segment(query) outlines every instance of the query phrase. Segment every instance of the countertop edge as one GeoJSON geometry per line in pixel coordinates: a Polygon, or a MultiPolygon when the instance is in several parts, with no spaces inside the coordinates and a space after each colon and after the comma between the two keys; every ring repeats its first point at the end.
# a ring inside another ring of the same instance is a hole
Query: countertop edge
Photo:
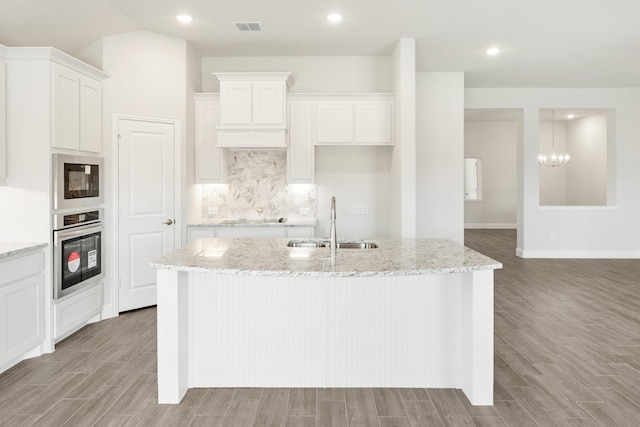
{"type": "Polygon", "coordinates": [[[6,242],[8,243],[0,243],[0,259],[36,250],[48,246],[48,243],[44,242],[40,243],[32,242],[10,242],[12,243],[6,242]],[[11,246],[11,249],[7,248],[11,246]]]}
{"type": "Polygon", "coordinates": [[[454,267],[431,269],[380,271],[315,271],[311,272],[299,271],[257,270],[220,269],[152,262],[150,267],[160,270],[169,270],[183,272],[246,276],[294,277],[378,277],[411,276],[443,274],[458,273],[465,273],[477,271],[494,270],[503,268],[502,263],[468,267],[454,267]]]}

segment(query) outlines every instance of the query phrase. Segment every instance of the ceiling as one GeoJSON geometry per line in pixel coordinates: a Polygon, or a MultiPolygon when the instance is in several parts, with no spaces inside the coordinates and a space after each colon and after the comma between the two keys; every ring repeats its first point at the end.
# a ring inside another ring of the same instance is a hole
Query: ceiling
{"type": "Polygon", "coordinates": [[[416,66],[418,71],[464,71],[466,87],[617,87],[640,86],[640,0],[483,0],[312,0],[238,0],[232,1],[188,0],[0,0],[0,43],[9,46],[53,46],[74,56],[104,36],[139,30],[146,30],[185,39],[203,56],[296,56],[389,55],[398,39],[403,37],[416,38],[416,66]],[[235,21],[256,21],[262,24],[262,32],[239,32],[234,25],[235,21]],[[329,24],[324,16],[337,10],[345,17],[340,24],[329,24]],[[191,14],[194,18],[190,25],[179,24],[174,17],[181,13],[191,14]],[[485,50],[494,44],[503,50],[496,58],[486,55],[485,50]]]}

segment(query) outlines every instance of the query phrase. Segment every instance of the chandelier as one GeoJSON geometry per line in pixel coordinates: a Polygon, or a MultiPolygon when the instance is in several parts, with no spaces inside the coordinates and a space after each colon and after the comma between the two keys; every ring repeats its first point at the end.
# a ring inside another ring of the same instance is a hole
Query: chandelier
{"type": "Polygon", "coordinates": [[[544,153],[541,153],[538,157],[539,164],[543,166],[548,166],[552,167],[563,166],[567,164],[570,160],[570,157],[568,153],[562,154],[556,154],[555,145],[555,110],[552,110],[552,152],[550,156],[548,156],[544,153]]]}

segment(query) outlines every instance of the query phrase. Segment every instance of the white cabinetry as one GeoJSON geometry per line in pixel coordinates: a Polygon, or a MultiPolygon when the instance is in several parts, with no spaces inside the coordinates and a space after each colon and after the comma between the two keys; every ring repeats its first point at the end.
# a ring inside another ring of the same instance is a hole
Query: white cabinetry
{"type": "Polygon", "coordinates": [[[292,238],[313,238],[315,235],[315,226],[297,226],[295,227],[285,227],[285,231],[286,235],[285,237],[292,238]]]}
{"type": "MultiPolygon", "coordinates": [[[[42,344],[45,336],[44,329],[44,254],[41,249],[34,252],[10,256],[0,261],[0,314],[0,368],[0,373],[23,359],[25,354],[42,344]]],[[[36,353],[41,354],[42,350],[36,353]]]]}
{"type": "Polygon", "coordinates": [[[102,310],[103,304],[103,285],[101,282],[89,288],[55,301],[54,306],[54,334],[56,343],[86,325],[88,320],[95,316],[99,315],[102,310]]]}
{"type": "Polygon", "coordinates": [[[354,139],[354,144],[369,145],[393,145],[393,103],[389,100],[378,100],[376,101],[360,101],[354,103],[355,126],[354,139]]]}
{"type": "Polygon", "coordinates": [[[320,145],[393,145],[393,99],[391,94],[355,94],[353,95],[318,95],[316,103],[316,115],[315,144],[320,145]]]}
{"type": "Polygon", "coordinates": [[[347,101],[337,102],[332,102],[320,101],[317,105],[317,126],[315,143],[320,144],[338,144],[353,143],[354,129],[353,125],[354,121],[353,104],[347,101]]]}
{"type": "Polygon", "coordinates": [[[247,226],[242,226],[240,227],[218,227],[217,233],[217,237],[246,238],[280,238],[284,237],[284,227],[279,226],[275,227],[247,226]]]}
{"type": "Polygon", "coordinates": [[[216,232],[217,227],[213,226],[192,226],[188,225],[188,242],[195,240],[199,238],[215,238],[217,234],[216,232]]]}
{"type": "Polygon", "coordinates": [[[288,183],[293,184],[313,184],[315,175],[315,149],[314,144],[316,107],[314,103],[307,101],[294,101],[289,103],[289,121],[290,125],[287,163],[288,161],[288,183]]]}
{"type": "Polygon", "coordinates": [[[220,123],[218,129],[218,147],[244,148],[267,147],[286,147],[285,137],[287,124],[286,119],[286,94],[290,73],[213,73],[220,81],[220,123]]]}
{"type": "Polygon", "coordinates": [[[102,151],[102,83],[95,79],[91,78],[63,65],[52,63],[53,132],[52,147],[80,151],[94,152],[98,153],[102,151]]]}
{"type": "Polygon", "coordinates": [[[188,228],[188,240],[189,242],[199,238],[273,238],[283,238],[287,237],[296,238],[309,238],[314,237],[315,229],[314,225],[304,226],[244,226],[204,226],[190,225],[188,228]]]}
{"type": "Polygon", "coordinates": [[[206,183],[211,184],[224,183],[226,179],[226,166],[224,150],[217,146],[217,128],[219,124],[220,110],[219,96],[216,94],[195,94],[195,144],[196,166],[196,183],[206,183]]]}
{"type": "Polygon", "coordinates": [[[3,57],[4,47],[0,46],[0,185],[5,185],[7,176],[7,163],[6,128],[6,66],[3,57]]]}

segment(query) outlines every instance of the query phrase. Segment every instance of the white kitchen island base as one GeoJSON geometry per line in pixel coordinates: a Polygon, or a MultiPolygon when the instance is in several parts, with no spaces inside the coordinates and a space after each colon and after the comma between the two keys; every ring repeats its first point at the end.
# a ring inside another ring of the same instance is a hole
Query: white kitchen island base
{"type": "Polygon", "coordinates": [[[493,405],[493,269],[499,265],[486,269],[447,273],[350,276],[269,275],[158,269],[158,403],[179,403],[190,387],[362,387],[461,388],[473,405],[493,405]]]}

